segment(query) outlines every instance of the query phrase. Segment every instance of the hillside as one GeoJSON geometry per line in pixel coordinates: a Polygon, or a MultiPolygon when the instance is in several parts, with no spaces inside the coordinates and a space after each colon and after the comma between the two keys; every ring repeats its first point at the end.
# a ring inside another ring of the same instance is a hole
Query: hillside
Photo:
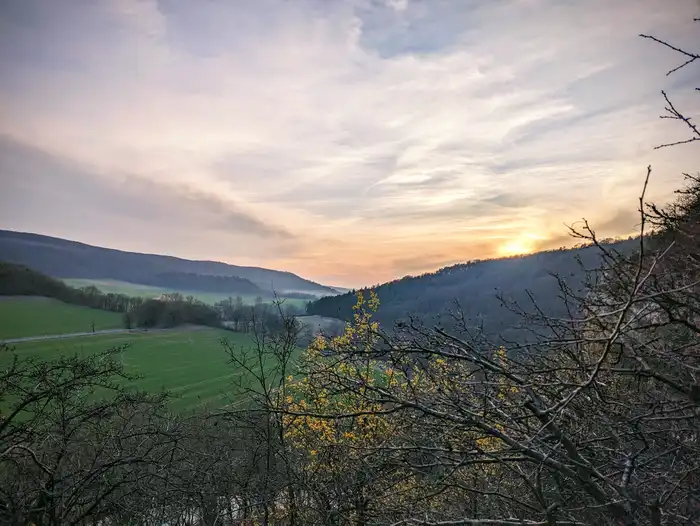
{"type": "Polygon", "coordinates": [[[56,278],[109,279],[141,284],[172,287],[176,283],[179,288],[194,291],[211,291],[213,287],[224,287],[226,292],[233,294],[251,294],[270,295],[273,290],[279,293],[290,291],[320,295],[336,293],[335,289],[308,280],[291,273],[255,267],[238,266],[214,261],[193,261],[170,256],[136,253],[98,247],[68,240],[35,234],[0,230],[0,260],[24,265],[56,278]]]}
{"type": "MultiPolygon", "coordinates": [[[[533,310],[528,291],[536,298],[538,306],[551,315],[564,314],[558,283],[551,273],[565,277],[570,288],[579,289],[584,285],[585,269],[597,268],[600,252],[594,247],[548,251],[519,257],[474,261],[447,267],[432,273],[401,278],[372,288],[377,292],[380,302],[377,318],[385,326],[416,316],[426,321],[438,321],[446,325],[450,321],[449,312],[457,300],[471,326],[483,326],[484,332],[489,335],[502,334],[515,338],[520,333],[516,327],[521,318],[503,305],[497,296],[502,295],[508,302],[517,302],[527,310],[533,310]]],[[[308,314],[351,320],[356,292],[351,291],[345,294],[322,298],[309,304],[308,314]]],[[[613,244],[615,249],[623,252],[635,249],[636,241],[628,240],[613,244]]]]}

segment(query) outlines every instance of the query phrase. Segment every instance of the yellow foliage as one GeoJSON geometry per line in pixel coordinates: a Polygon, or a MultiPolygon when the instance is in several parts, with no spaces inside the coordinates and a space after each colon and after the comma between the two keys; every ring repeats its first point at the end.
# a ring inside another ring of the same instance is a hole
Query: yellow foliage
{"type": "MultiPolygon", "coordinates": [[[[404,367],[397,363],[391,366],[373,359],[368,352],[377,344],[378,324],[371,318],[379,306],[379,300],[374,290],[366,294],[359,292],[353,311],[353,319],[339,336],[328,338],[320,335],[313,340],[302,359],[307,376],[295,381],[289,378],[287,406],[290,413],[306,413],[302,415],[288,415],[284,416],[285,436],[294,447],[308,455],[308,469],[316,473],[336,474],[355,467],[364,460],[367,450],[382,447],[391,437],[394,417],[382,414],[382,406],[374,401],[376,390],[383,390],[399,399],[415,397],[425,398],[438,409],[443,397],[448,397],[457,390],[460,397],[468,394],[468,386],[474,383],[473,372],[468,363],[448,360],[440,356],[429,359],[422,368],[404,367]]],[[[441,437],[447,444],[459,448],[470,441],[480,451],[490,456],[504,446],[498,438],[471,431],[455,431],[452,436],[441,437]]],[[[505,376],[499,375],[492,403],[499,404],[508,403],[508,397],[518,393],[517,387],[509,384],[505,376]]],[[[501,347],[494,351],[493,360],[497,365],[505,365],[507,358],[505,349],[501,347]]],[[[489,463],[482,468],[491,474],[499,467],[489,463]]],[[[502,426],[495,425],[498,432],[506,432],[502,426]]],[[[473,396],[481,396],[476,389],[473,396]]],[[[484,418],[488,409],[484,407],[484,418]]]]}
{"type": "Polygon", "coordinates": [[[302,416],[286,415],[283,419],[286,438],[300,449],[309,451],[310,469],[318,470],[337,471],[360,458],[356,444],[369,447],[380,443],[390,426],[383,415],[374,413],[381,411],[381,407],[364,395],[365,389],[375,384],[375,376],[381,369],[375,360],[367,359],[358,362],[330,360],[324,355],[332,355],[359,349],[370,350],[376,341],[377,323],[372,320],[372,315],[379,307],[378,295],[371,291],[367,300],[362,292],[357,293],[357,302],[354,307],[353,322],[347,325],[341,335],[330,339],[319,334],[313,341],[302,359],[308,375],[300,381],[290,381],[288,387],[287,410],[292,413],[308,413],[302,416]],[[329,389],[338,381],[354,383],[364,386],[360,393],[347,390],[338,395],[336,389],[331,396],[329,389]],[[360,412],[368,414],[359,416],[342,416],[360,412]]]}

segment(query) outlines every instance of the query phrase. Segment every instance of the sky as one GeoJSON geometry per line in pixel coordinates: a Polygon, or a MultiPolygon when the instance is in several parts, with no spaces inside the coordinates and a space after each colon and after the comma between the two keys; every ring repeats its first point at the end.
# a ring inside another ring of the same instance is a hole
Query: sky
{"type": "Polygon", "coordinates": [[[666,203],[683,181],[682,172],[698,170],[698,148],[692,145],[654,151],[654,145],[687,137],[679,123],[657,119],[663,111],[662,88],[689,114],[700,109],[695,87],[700,71],[687,68],[667,77],[664,73],[683,62],[675,53],[637,35],[645,32],[692,49],[700,36],[699,0],[1,0],[0,5],[0,228],[41,233],[114,248],[288,270],[326,284],[344,286],[368,285],[469,260],[574,244],[565,227],[586,217],[602,237],[634,234],[638,223],[637,201],[648,164],[653,169],[648,198],[666,203]]]}

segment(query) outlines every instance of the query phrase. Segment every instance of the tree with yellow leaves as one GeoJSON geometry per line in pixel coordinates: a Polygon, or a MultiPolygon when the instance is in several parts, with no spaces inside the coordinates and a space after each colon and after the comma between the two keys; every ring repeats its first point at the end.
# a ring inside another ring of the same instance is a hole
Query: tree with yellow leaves
{"type": "MultiPolygon", "coordinates": [[[[440,508],[466,505],[463,487],[479,488],[484,477],[496,477],[499,467],[491,461],[499,454],[500,442],[491,434],[473,428],[447,427],[411,408],[411,404],[429,404],[436,412],[453,403],[453,396],[469,396],[469,401],[482,400],[490,392],[500,404],[517,391],[501,379],[492,385],[475,381],[476,370],[445,356],[419,352],[411,347],[417,340],[389,339],[372,317],[379,303],[376,293],[370,292],[368,297],[358,293],[352,321],[341,335],[333,338],[319,336],[303,355],[300,379],[288,378],[286,399],[282,408],[285,438],[296,450],[303,470],[307,496],[315,501],[314,512],[325,523],[367,524],[379,520],[397,520],[408,515],[418,501],[440,508]]],[[[495,362],[505,359],[505,350],[499,349],[494,355],[495,362]]],[[[485,418],[490,408],[482,407],[485,418]]],[[[500,424],[495,424],[495,430],[504,430],[500,424]]]]}
{"type": "Polygon", "coordinates": [[[368,524],[385,512],[385,507],[392,498],[396,501],[411,488],[411,474],[383,450],[397,435],[397,422],[371,394],[374,385],[390,385],[395,377],[371,354],[378,337],[378,324],[371,319],[378,306],[378,297],[372,292],[367,299],[360,292],[354,310],[354,317],[340,336],[329,338],[321,335],[314,340],[301,359],[303,375],[299,380],[289,379],[284,407],[285,437],[302,456],[306,496],[315,503],[306,510],[326,524],[368,524]],[[351,349],[354,358],[349,359],[347,351],[351,349]]]}

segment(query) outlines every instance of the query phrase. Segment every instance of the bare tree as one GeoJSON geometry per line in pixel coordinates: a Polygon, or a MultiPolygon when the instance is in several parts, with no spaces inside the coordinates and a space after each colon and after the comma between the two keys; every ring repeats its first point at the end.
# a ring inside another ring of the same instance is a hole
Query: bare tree
{"type": "Polygon", "coordinates": [[[285,515],[288,525],[297,524],[297,500],[296,489],[298,481],[295,471],[296,465],[291,458],[291,453],[286,444],[284,423],[279,411],[274,409],[284,406],[287,395],[287,386],[296,367],[295,361],[299,353],[298,341],[302,328],[299,322],[284,307],[284,301],[276,297],[271,308],[264,308],[260,301],[251,309],[252,345],[235,346],[225,338],[222,343],[229,356],[230,362],[239,372],[237,385],[233,386],[232,396],[235,401],[234,406],[216,414],[237,423],[250,430],[257,441],[255,457],[251,459],[258,474],[257,494],[255,499],[261,512],[263,524],[273,524],[273,516],[280,500],[284,500],[285,515]]]}
{"type": "Polygon", "coordinates": [[[110,515],[118,505],[119,500],[157,475],[174,444],[164,409],[165,398],[123,389],[123,382],[130,380],[117,357],[123,349],[118,348],[87,357],[71,356],[48,361],[31,358],[21,358],[4,348],[2,357],[10,362],[0,374],[0,396],[3,406],[0,429],[0,515],[5,524],[25,524],[28,519],[36,525],[80,524],[110,515]]]}

